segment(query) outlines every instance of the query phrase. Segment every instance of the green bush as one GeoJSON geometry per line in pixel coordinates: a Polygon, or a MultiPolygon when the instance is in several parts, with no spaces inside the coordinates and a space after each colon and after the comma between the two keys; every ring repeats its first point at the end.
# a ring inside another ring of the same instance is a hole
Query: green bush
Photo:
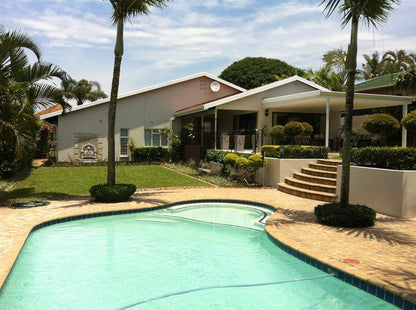
{"type": "Polygon", "coordinates": [[[353,148],[351,151],[351,161],[356,164],[361,166],[365,166],[381,168],[387,169],[402,170],[416,170],[416,148],[412,147],[404,148],[400,147],[366,147],[364,148],[353,148]]]}
{"type": "Polygon", "coordinates": [[[224,156],[223,161],[226,164],[228,164],[234,167],[236,166],[240,157],[238,154],[234,153],[229,153],[224,156]]]}
{"type": "Polygon", "coordinates": [[[207,153],[205,157],[205,161],[208,162],[214,161],[215,162],[223,163],[223,161],[224,157],[230,152],[220,150],[210,149],[211,150],[207,150],[207,153]]]}
{"type": "Polygon", "coordinates": [[[362,128],[373,134],[380,135],[384,139],[394,134],[400,128],[400,124],[397,119],[392,116],[388,114],[383,113],[374,114],[369,116],[365,119],[361,125],[362,128]]]}
{"type": "Polygon", "coordinates": [[[282,147],[278,146],[265,145],[262,148],[266,157],[280,158],[293,159],[302,159],[317,158],[321,159],[324,158],[328,158],[328,148],[323,146],[303,146],[291,145],[282,147]]]}
{"type": "Polygon", "coordinates": [[[415,132],[416,134],[416,110],[410,113],[405,117],[402,119],[401,123],[404,128],[410,132],[415,132]]]}
{"type": "Polygon", "coordinates": [[[315,207],[314,212],[317,218],[318,222],[326,225],[340,227],[366,227],[373,226],[376,216],[376,212],[372,209],[366,206],[362,205],[350,205],[346,208],[341,207],[339,203],[329,203],[327,204],[319,205],[315,207]]]}
{"type": "Polygon", "coordinates": [[[171,144],[169,150],[171,162],[177,162],[181,161],[184,157],[183,156],[183,147],[182,143],[180,139],[173,135],[172,138],[171,144]]]}
{"type": "Polygon", "coordinates": [[[293,140],[294,137],[302,134],[304,130],[302,123],[293,121],[289,122],[284,126],[284,135],[289,137],[293,140]]]}
{"type": "Polygon", "coordinates": [[[303,128],[302,136],[308,137],[312,135],[313,131],[313,127],[308,123],[306,122],[302,122],[301,124],[303,128]]]}
{"type": "Polygon", "coordinates": [[[275,141],[275,142],[279,143],[284,140],[284,127],[281,125],[276,125],[271,128],[269,133],[270,137],[274,139],[275,141]]]}
{"type": "Polygon", "coordinates": [[[137,147],[133,149],[133,154],[132,159],[134,162],[141,163],[148,163],[166,161],[169,155],[169,150],[165,148],[159,147],[137,147]]]}
{"type": "Polygon", "coordinates": [[[255,172],[263,166],[263,159],[261,155],[259,154],[253,154],[255,155],[251,155],[248,159],[249,160],[248,169],[253,172],[255,172]]]}
{"type": "Polygon", "coordinates": [[[128,201],[131,195],[133,195],[136,190],[136,186],[133,184],[114,184],[116,185],[98,184],[100,185],[95,185],[91,187],[89,191],[91,195],[96,201],[101,202],[119,202],[128,201]]]}
{"type": "Polygon", "coordinates": [[[239,169],[244,169],[248,168],[249,164],[249,160],[245,157],[240,156],[237,160],[236,163],[236,167],[241,168],[239,169]]]}

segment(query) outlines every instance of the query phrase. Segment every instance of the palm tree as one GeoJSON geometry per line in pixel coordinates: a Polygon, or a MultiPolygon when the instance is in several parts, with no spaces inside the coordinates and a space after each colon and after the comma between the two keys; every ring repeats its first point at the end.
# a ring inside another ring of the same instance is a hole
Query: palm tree
{"type": "Polygon", "coordinates": [[[416,68],[415,66],[411,66],[405,71],[400,73],[396,78],[394,84],[395,87],[403,88],[408,96],[412,96],[416,94],[416,68]]]}
{"type": "Polygon", "coordinates": [[[150,7],[156,7],[161,8],[168,0],[109,0],[113,8],[112,22],[117,26],[117,33],[114,51],[114,64],[110,99],[108,117],[108,160],[107,183],[109,185],[115,185],[115,130],[116,108],[118,93],[121,63],[124,50],[123,33],[124,35],[124,22],[139,15],[146,15],[150,14],[150,7]]]}
{"type": "Polygon", "coordinates": [[[366,80],[374,78],[384,74],[384,62],[380,59],[379,54],[376,50],[376,52],[372,53],[371,58],[369,55],[365,54],[363,56],[366,62],[362,64],[362,66],[363,70],[359,70],[359,73],[360,77],[366,80]]]}
{"type": "Polygon", "coordinates": [[[331,65],[326,64],[316,71],[313,71],[313,69],[308,69],[306,72],[306,78],[312,81],[317,84],[329,89],[333,91],[345,91],[345,86],[346,78],[345,71],[336,72],[333,70],[331,65]]]}
{"type": "Polygon", "coordinates": [[[352,122],[354,99],[354,85],[356,76],[357,66],[358,32],[358,27],[361,19],[367,26],[371,25],[375,27],[379,24],[387,20],[388,12],[393,9],[393,4],[399,3],[399,0],[323,0],[321,4],[326,4],[324,10],[327,14],[327,17],[331,16],[338,9],[342,17],[342,28],[351,23],[350,42],[348,48],[346,66],[347,77],[346,92],[345,117],[343,129],[344,137],[344,146],[342,152],[342,165],[341,188],[340,206],[346,208],[349,204],[349,188],[350,170],[351,152],[352,122]]]}
{"type": "Polygon", "coordinates": [[[390,74],[393,73],[404,71],[411,65],[415,64],[414,61],[413,54],[409,54],[404,50],[402,49],[395,52],[393,51],[387,51],[383,56],[383,61],[386,67],[385,71],[390,74]]]}
{"type": "Polygon", "coordinates": [[[327,52],[324,54],[322,59],[327,65],[334,66],[339,70],[337,71],[345,71],[346,66],[346,62],[347,52],[341,48],[332,50],[327,52]]]}
{"type": "Polygon", "coordinates": [[[95,101],[103,98],[107,98],[107,95],[102,91],[99,83],[95,81],[90,81],[83,79],[77,81],[73,79],[69,79],[68,81],[61,84],[62,89],[64,92],[64,97],[67,99],[75,99],[78,105],[82,105],[86,101],[95,101]]]}

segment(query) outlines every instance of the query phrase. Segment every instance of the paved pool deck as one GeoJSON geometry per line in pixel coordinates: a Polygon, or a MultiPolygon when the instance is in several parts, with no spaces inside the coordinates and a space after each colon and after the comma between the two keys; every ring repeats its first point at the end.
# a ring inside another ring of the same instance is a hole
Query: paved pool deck
{"type": "Polygon", "coordinates": [[[85,198],[70,200],[52,201],[48,206],[24,209],[15,209],[0,205],[0,287],[4,283],[31,229],[36,225],[49,220],[84,214],[129,209],[145,209],[177,202],[202,199],[242,200],[262,203],[270,205],[276,209],[276,213],[267,220],[266,229],[273,237],[282,243],[329,265],[398,294],[416,304],[416,219],[406,220],[378,214],[375,226],[370,228],[337,228],[319,225],[313,213],[313,208],[322,202],[296,197],[280,192],[273,188],[173,188],[165,189],[137,191],[131,202],[111,204],[94,203],[85,198]]]}

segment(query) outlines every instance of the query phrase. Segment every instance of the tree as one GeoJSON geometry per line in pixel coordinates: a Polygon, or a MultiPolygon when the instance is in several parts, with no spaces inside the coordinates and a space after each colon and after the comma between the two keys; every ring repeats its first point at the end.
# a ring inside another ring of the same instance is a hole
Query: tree
{"type": "Polygon", "coordinates": [[[359,70],[359,76],[364,79],[366,80],[374,78],[384,74],[385,64],[384,66],[384,61],[380,60],[379,54],[376,50],[376,52],[372,53],[371,58],[369,55],[365,54],[363,56],[366,62],[362,64],[362,66],[363,70],[359,70]]]}
{"type": "Polygon", "coordinates": [[[303,76],[304,74],[303,70],[293,67],[282,61],[277,59],[272,59],[261,57],[248,57],[235,62],[226,68],[219,76],[221,78],[227,81],[246,89],[249,89],[261,86],[276,81],[280,77],[298,75],[303,76]]]}
{"type": "Polygon", "coordinates": [[[416,146],[416,110],[411,112],[404,117],[401,122],[402,126],[406,128],[407,131],[413,135],[413,146],[416,146]]]}
{"type": "Polygon", "coordinates": [[[323,56],[322,60],[328,65],[332,67],[336,67],[338,71],[345,71],[346,66],[347,52],[341,48],[337,49],[334,49],[325,53],[323,56]]]}
{"type": "Polygon", "coordinates": [[[109,0],[113,8],[112,21],[114,25],[117,25],[117,32],[114,53],[114,64],[110,99],[108,115],[108,160],[107,183],[109,185],[115,185],[115,129],[116,109],[119,85],[121,63],[124,50],[124,42],[123,38],[124,32],[124,22],[137,16],[150,14],[150,8],[153,7],[162,8],[168,0],[109,0]]]}
{"type": "Polygon", "coordinates": [[[346,208],[349,204],[349,185],[350,173],[351,151],[351,140],[352,122],[354,99],[354,85],[356,76],[357,66],[358,32],[358,27],[361,19],[367,26],[371,25],[375,27],[379,24],[387,21],[388,12],[393,9],[393,4],[399,3],[399,0],[323,0],[320,5],[325,4],[324,10],[329,18],[337,9],[342,16],[342,28],[351,23],[350,41],[348,48],[346,66],[347,77],[346,92],[345,115],[345,119],[343,128],[343,132],[345,137],[342,153],[342,165],[341,188],[340,206],[346,208]]]}
{"type": "Polygon", "coordinates": [[[31,38],[17,31],[12,32],[0,32],[0,145],[2,157],[0,164],[6,170],[16,162],[24,158],[31,158],[35,144],[36,133],[39,129],[39,124],[32,111],[39,107],[46,107],[62,101],[62,93],[51,81],[53,77],[65,80],[67,76],[60,68],[52,64],[41,62],[39,49],[31,38]],[[26,51],[32,51],[37,60],[34,64],[30,64],[26,51]]]}
{"type": "Polygon", "coordinates": [[[400,128],[400,124],[398,120],[394,117],[388,114],[382,113],[378,113],[376,114],[370,115],[365,119],[361,125],[362,128],[373,134],[380,135],[381,145],[385,145],[387,141],[387,138],[395,134],[400,128]]]}
{"type": "Polygon", "coordinates": [[[281,125],[274,125],[270,130],[269,134],[272,139],[278,144],[282,141],[284,140],[284,127],[281,125]]]}
{"type": "Polygon", "coordinates": [[[415,66],[411,66],[405,71],[400,73],[396,78],[394,84],[395,87],[399,87],[404,89],[407,95],[411,96],[416,94],[416,68],[415,66]]]}
{"type": "Polygon", "coordinates": [[[62,89],[64,93],[64,97],[67,99],[75,99],[78,106],[83,104],[86,101],[95,101],[103,98],[107,98],[107,95],[102,91],[99,83],[95,81],[90,81],[83,79],[77,81],[73,79],[69,79],[68,81],[61,84],[62,89]]]}
{"type": "Polygon", "coordinates": [[[329,89],[333,91],[345,91],[346,76],[345,71],[336,72],[332,69],[332,65],[326,64],[316,71],[313,71],[313,69],[308,69],[306,72],[306,78],[312,81],[317,84],[329,89]]]}
{"type": "Polygon", "coordinates": [[[409,54],[404,50],[402,49],[395,52],[393,51],[387,51],[383,56],[383,60],[385,67],[385,74],[389,74],[404,71],[411,65],[415,64],[413,54],[409,54]]]}

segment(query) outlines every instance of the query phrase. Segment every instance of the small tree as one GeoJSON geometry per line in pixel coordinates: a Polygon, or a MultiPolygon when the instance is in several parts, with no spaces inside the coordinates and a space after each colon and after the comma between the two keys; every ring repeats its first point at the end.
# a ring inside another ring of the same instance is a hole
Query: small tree
{"type": "Polygon", "coordinates": [[[302,134],[304,130],[302,123],[293,121],[291,121],[284,126],[284,135],[290,137],[291,139],[291,144],[293,144],[294,137],[302,134]]]}
{"type": "Polygon", "coordinates": [[[303,122],[301,123],[303,128],[302,136],[308,137],[311,136],[313,132],[313,128],[310,124],[306,122],[303,122]]]}
{"type": "Polygon", "coordinates": [[[367,117],[362,123],[361,127],[373,134],[380,136],[382,145],[387,142],[387,138],[395,133],[400,128],[400,124],[397,119],[390,115],[382,113],[377,113],[379,114],[374,114],[367,117]]]}
{"type": "Polygon", "coordinates": [[[404,128],[408,131],[413,134],[413,146],[416,146],[416,110],[410,113],[402,119],[401,123],[404,128]]]}
{"type": "Polygon", "coordinates": [[[271,138],[278,144],[282,141],[283,141],[284,137],[284,127],[281,125],[276,125],[271,128],[269,133],[271,138]]]}

